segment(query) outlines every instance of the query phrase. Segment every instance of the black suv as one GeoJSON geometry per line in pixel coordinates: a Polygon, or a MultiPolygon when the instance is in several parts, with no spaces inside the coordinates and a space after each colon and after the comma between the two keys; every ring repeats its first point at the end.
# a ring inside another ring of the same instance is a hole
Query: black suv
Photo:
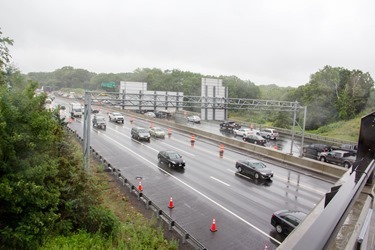
{"type": "Polygon", "coordinates": [[[220,130],[225,130],[229,132],[233,132],[234,129],[237,129],[241,128],[241,125],[240,125],[235,122],[231,121],[226,121],[228,122],[224,122],[220,124],[220,130]]]}
{"type": "Polygon", "coordinates": [[[95,115],[92,121],[93,125],[93,127],[98,128],[105,130],[106,128],[106,124],[104,116],[100,115],[95,115]]]}
{"type": "Polygon", "coordinates": [[[142,140],[150,142],[150,135],[149,131],[144,128],[138,127],[133,127],[131,130],[131,137],[140,141],[142,140]]]}
{"type": "Polygon", "coordinates": [[[331,146],[330,146],[323,144],[313,144],[303,147],[303,156],[306,157],[314,159],[317,159],[318,153],[331,151],[331,146]]]}

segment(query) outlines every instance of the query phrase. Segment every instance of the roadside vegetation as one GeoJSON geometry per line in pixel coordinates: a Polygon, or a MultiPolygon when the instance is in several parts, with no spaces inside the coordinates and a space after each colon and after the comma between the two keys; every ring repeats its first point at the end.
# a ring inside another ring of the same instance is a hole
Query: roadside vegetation
{"type": "MultiPolygon", "coordinates": [[[[46,110],[44,106],[46,95],[35,96],[35,89],[47,86],[54,90],[67,89],[79,89],[108,91],[115,92],[119,89],[101,89],[101,82],[115,82],[118,88],[120,81],[134,81],[147,82],[149,90],[172,91],[182,92],[186,95],[199,96],[201,77],[217,78],[178,70],[138,69],[130,73],[108,74],[98,74],[71,67],[64,67],[53,72],[44,72],[23,74],[10,64],[9,46],[14,43],[10,38],[3,37],[0,29],[0,249],[177,249],[178,242],[165,240],[163,233],[155,221],[144,218],[116,188],[99,165],[92,170],[92,174],[88,174],[83,168],[81,148],[64,130],[64,121],[60,120],[57,111],[46,110]]],[[[350,70],[337,67],[326,66],[311,76],[310,82],[297,88],[283,88],[273,85],[257,86],[249,80],[244,81],[234,76],[218,76],[228,88],[230,98],[267,99],[286,101],[297,101],[308,108],[307,131],[336,138],[355,141],[358,136],[360,116],[374,111],[375,103],[374,82],[370,75],[359,70],[350,70]]],[[[280,112],[267,111],[260,114],[254,111],[238,111],[230,113],[231,117],[246,117],[245,121],[271,126],[287,128],[291,126],[291,116],[280,112]]]]}

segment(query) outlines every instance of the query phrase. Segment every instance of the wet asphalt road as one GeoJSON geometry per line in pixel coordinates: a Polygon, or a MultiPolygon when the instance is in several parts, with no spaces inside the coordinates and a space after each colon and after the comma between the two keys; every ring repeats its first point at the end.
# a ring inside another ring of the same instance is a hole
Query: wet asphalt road
{"type": "MultiPolygon", "coordinates": [[[[263,249],[267,245],[268,249],[275,249],[285,237],[276,233],[270,222],[272,212],[282,209],[300,210],[308,213],[330,188],[332,183],[313,176],[301,170],[295,170],[291,167],[259,158],[246,152],[226,148],[223,157],[219,156],[218,145],[198,137],[193,147],[190,142],[190,135],[173,131],[171,138],[161,139],[152,139],[150,143],[134,141],[130,136],[130,129],[134,126],[148,127],[150,123],[137,119],[131,125],[129,117],[125,117],[125,124],[119,124],[108,122],[106,131],[90,128],[91,146],[124,175],[130,180],[137,182],[137,178],[142,177],[143,193],[173,218],[182,227],[209,249],[263,249]],[[259,181],[237,174],[234,165],[237,160],[251,158],[264,161],[274,172],[274,177],[272,181],[259,181]],[[182,154],[186,162],[185,170],[171,169],[157,161],[157,152],[167,149],[172,149],[182,154]],[[173,197],[175,208],[171,209],[167,208],[170,197],[173,197]],[[216,221],[217,231],[213,233],[210,229],[214,218],[216,221]]],[[[83,122],[79,119],[75,119],[69,126],[82,136],[83,122]]],[[[161,127],[167,132],[167,127],[161,127]]]]}

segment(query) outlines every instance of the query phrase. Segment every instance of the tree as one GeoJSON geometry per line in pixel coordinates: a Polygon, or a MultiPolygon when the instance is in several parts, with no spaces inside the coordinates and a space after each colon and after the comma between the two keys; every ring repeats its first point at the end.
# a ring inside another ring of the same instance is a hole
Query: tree
{"type": "Polygon", "coordinates": [[[6,84],[7,84],[9,88],[10,86],[9,82],[6,81],[8,75],[9,78],[9,65],[11,56],[10,56],[8,47],[9,45],[13,45],[13,40],[7,37],[3,37],[2,34],[1,27],[0,30],[0,86],[6,84]]]}

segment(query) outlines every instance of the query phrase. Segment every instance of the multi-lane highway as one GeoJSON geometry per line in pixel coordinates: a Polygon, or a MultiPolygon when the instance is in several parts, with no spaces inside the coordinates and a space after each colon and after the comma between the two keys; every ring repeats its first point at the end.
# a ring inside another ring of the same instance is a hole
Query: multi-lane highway
{"type": "MultiPolygon", "coordinates": [[[[311,173],[269,160],[260,158],[247,152],[225,146],[224,156],[220,157],[218,144],[202,138],[195,138],[195,145],[191,145],[191,135],[180,131],[172,131],[172,136],[164,139],[152,139],[150,143],[133,140],[130,135],[130,131],[133,126],[150,127],[150,122],[137,119],[130,123],[129,117],[125,116],[125,124],[120,124],[108,122],[106,131],[93,129],[90,121],[90,130],[91,146],[126,177],[137,182],[138,178],[142,178],[143,193],[166,212],[180,225],[209,249],[262,249],[266,246],[270,249],[274,249],[282,242],[285,237],[277,234],[270,223],[271,216],[274,211],[284,209],[299,210],[308,213],[330,188],[333,184],[329,180],[322,177],[316,177],[311,173]],[[235,164],[236,160],[249,158],[263,161],[275,172],[272,181],[259,181],[236,174],[235,164]],[[184,170],[170,169],[166,165],[158,163],[157,156],[158,152],[167,149],[171,149],[180,153],[186,161],[186,166],[184,170]],[[213,219],[216,220],[217,232],[210,232],[213,219]],[[172,196],[175,207],[169,210],[168,203],[172,196]]],[[[83,120],[75,119],[69,126],[82,136],[83,132],[83,120]]],[[[168,127],[161,127],[167,132],[168,127]]]]}

